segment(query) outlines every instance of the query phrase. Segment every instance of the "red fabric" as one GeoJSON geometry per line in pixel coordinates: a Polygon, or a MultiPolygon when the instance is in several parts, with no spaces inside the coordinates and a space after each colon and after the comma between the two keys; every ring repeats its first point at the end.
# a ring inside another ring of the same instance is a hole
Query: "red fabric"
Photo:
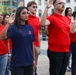
{"type": "Polygon", "coordinates": [[[38,37],[40,30],[39,32],[40,28],[40,23],[39,18],[35,16],[29,15],[28,20],[28,24],[32,26],[34,30],[35,39],[34,44],[36,46],[40,46],[39,39],[39,35],[38,37]]]}
{"type": "Polygon", "coordinates": [[[71,43],[72,42],[76,43],[76,31],[75,33],[71,33],[70,35],[71,39],[71,43]]]}
{"type": "Polygon", "coordinates": [[[46,19],[50,21],[49,22],[52,24],[47,27],[49,27],[48,32],[49,30],[48,44],[48,49],[55,52],[69,52],[70,42],[70,23],[69,19],[64,16],[59,15],[55,13],[53,14],[46,19]]]}
{"type": "Polygon", "coordinates": [[[10,38],[9,37],[10,49],[11,51],[12,49],[12,42],[10,38]]]}
{"type": "Polygon", "coordinates": [[[71,18],[70,18],[66,16],[66,17],[69,21],[69,25],[71,22],[71,18]]]}
{"type": "MultiPolygon", "coordinates": [[[[8,53],[7,44],[7,40],[0,40],[0,55],[7,54],[8,53]]],[[[4,25],[0,25],[0,35],[2,31],[4,29],[4,25]]]]}

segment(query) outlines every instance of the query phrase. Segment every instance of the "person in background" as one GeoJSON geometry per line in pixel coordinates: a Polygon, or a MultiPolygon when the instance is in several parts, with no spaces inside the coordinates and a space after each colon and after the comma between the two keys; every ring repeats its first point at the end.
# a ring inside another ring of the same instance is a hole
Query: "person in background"
{"type": "MultiPolygon", "coordinates": [[[[8,60],[6,69],[5,74],[6,75],[10,75],[10,64],[11,56],[11,52],[12,48],[10,47],[12,47],[11,43],[12,45],[11,39],[8,39],[8,49],[10,52],[10,54],[8,56],[8,60]]],[[[2,23],[3,25],[7,25],[7,24],[9,20],[10,15],[8,14],[3,14],[3,19],[2,23]]]]}
{"type": "MultiPolygon", "coordinates": [[[[76,31],[75,33],[71,33],[70,37],[71,35],[71,45],[69,46],[71,46],[72,58],[72,75],[76,75],[76,31]]],[[[76,20],[76,11],[74,11],[72,15],[73,20],[76,20]]]]}
{"type": "MultiPolygon", "coordinates": [[[[9,42],[6,40],[1,40],[0,38],[0,75],[4,75],[6,70],[7,63],[8,57],[8,53],[9,55],[10,51],[9,52],[7,46],[9,45],[7,43],[9,42]]],[[[0,12],[0,35],[1,35],[4,28],[5,27],[2,23],[3,19],[3,15],[1,11],[0,12]]]]}
{"type": "Polygon", "coordinates": [[[11,75],[33,75],[33,66],[35,66],[35,52],[33,43],[35,39],[34,36],[34,32],[32,27],[27,23],[28,17],[28,9],[25,7],[18,7],[16,11],[15,18],[15,20],[12,16],[12,15],[10,16],[8,24],[7,24],[2,32],[2,35],[0,37],[1,39],[5,39],[6,37],[6,39],[10,38],[12,42],[13,47],[12,48],[11,66],[11,75]],[[13,23],[13,25],[10,24],[13,23]]]}
{"type": "Polygon", "coordinates": [[[35,70],[35,75],[37,75],[37,65],[38,57],[40,53],[40,36],[39,38],[40,34],[40,21],[38,17],[36,16],[37,8],[38,7],[36,2],[34,1],[29,1],[31,2],[27,3],[27,7],[29,11],[28,22],[28,24],[32,26],[34,30],[35,39],[34,43],[36,55],[36,66],[34,70],[35,70]]]}
{"type": "Polygon", "coordinates": [[[65,10],[65,16],[70,19],[71,19],[72,15],[72,8],[71,7],[67,7],[65,10]]]}
{"type": "MultiPolygon", "coordinates": [[[[72,15],[72,11],[71,7],[67,7],[65,10],[65,15],[71,22],[72,15]]],[[[72,59],[71,50],[70,52],[70,56],[69,63],[67,67],[67,72],[70,72],[71,70],[71,57],[72,59]]]]}

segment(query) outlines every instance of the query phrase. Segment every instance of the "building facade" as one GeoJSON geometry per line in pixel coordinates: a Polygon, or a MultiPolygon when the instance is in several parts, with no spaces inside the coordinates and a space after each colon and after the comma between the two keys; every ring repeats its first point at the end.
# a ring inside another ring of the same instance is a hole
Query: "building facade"
{"type": "Polygon", "coordinates": [[[6,6],[8,10],[12,13],[13,10],[17,10],[15,9],[17,8],[20,1],[21,0],[0,0],[0,2],[1,4],[6,6]]]}
{"type": "Polygon", "coordinates": [[[66,7],[68,7],[68,6],[72,8],[73,11],[76,11],[76,0],[66,0],[66,7]]]}
{"type": "MultiPolygon", "coordinates": [[[[29,1],[34,1],[38,4],[38,8],[37,15],[38,16],[41,18],[42,14],[44,11],[44,9],[46,5],[48,0],[25,0],[25,7],[29,1]]],[[[65,7],[71,7],[73,11],[76,11],[76,0],[63,0],[66,4],[65,3],[65,7]]],[[[53,5],[52,8],[49,9],[48,15],[52,13],[53,13],[53,5]]]]}
{"type": "MultiPolygon", "coordinates": [[[[38,4],[38,8],[37,13],[38,14],[35,14],[41,18],[43,12],[48,0],[24,0],[25,6],[26,6],[29,1],[34,1],[38,4]]],[[[2,5],[6,5],[7,7],[11,12],[18,7],[19,2],[23,0],[0,0],[0,2],[2,5]]],[[[65,7],[71,7],[73,11],[76,11],[76,0],[62,0],[65,1],[66,4],[65,7]]],[[[52,8],[49,9],[48,15],[52,13],[53,13],[53,5],[52,8]]]]}

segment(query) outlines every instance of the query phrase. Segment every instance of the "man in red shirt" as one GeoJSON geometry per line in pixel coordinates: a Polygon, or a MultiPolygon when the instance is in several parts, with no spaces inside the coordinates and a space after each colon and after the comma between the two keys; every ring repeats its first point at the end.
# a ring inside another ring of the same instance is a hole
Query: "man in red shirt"
{"type": "MultiPolygon", "coordinates": [[[[28,24],[32,26],[34,30],[35,40],[34,44],[36,53],[36,66],[37,68],[37,62],[38,56],[40,53],[40,40],[39,36],[40,28],[40,23],[39,19],[36,15],[37,9],[37,3],[33,1],[30,1],[27,5],[28,10],[29,10],[28,23],[28,24]]],[[[35,69],[35,75],[37,75],[36,69],[37,69],[36,67],[35,69]]]]}
{"type": "Polygon", "coordinates": [[[48,31],[49,34],[48,39],[48,57],[50,61],[50,63],[52,66],[51,65],[52,69],[50,71],[50,75],[65,75],[66,69],[69,62],[70,50],[69,51],[70,45],[70,35],[69,37],[70,30],[72,31],[71,29],[73,29],[74,24],[73,26],[71,26],[72,28],[70,28],[70,22],[70,21],[67,17],[63,16],[63,12],[65,7],[65,2],[64,4],[63,0],[49,0],[49,1],[46,7],[45,6],[45,10],[42,16],[41,23],[41,25],[46,26],[48,26],[49,30],[48,31]],[[48,10],[52,5],[53,4],[54,6],[54,13],[48,17],[47,18],[48,10]]]}

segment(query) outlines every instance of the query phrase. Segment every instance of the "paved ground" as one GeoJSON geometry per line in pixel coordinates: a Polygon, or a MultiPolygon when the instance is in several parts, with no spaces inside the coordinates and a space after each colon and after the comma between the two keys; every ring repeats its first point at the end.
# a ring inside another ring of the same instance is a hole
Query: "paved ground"
{"type": "MultiPolygon", "coordinates": [[[[46,50],[47,52],[47,41],[41,41],[41,53],[38,60],[38,67],[37,65],[38,69],[38,75],[49,75],[49,61],[46,54],[47,54],[46,50]]],[[[68,71],[66,74],[67,75],[71,75],[68,71]]]]}

